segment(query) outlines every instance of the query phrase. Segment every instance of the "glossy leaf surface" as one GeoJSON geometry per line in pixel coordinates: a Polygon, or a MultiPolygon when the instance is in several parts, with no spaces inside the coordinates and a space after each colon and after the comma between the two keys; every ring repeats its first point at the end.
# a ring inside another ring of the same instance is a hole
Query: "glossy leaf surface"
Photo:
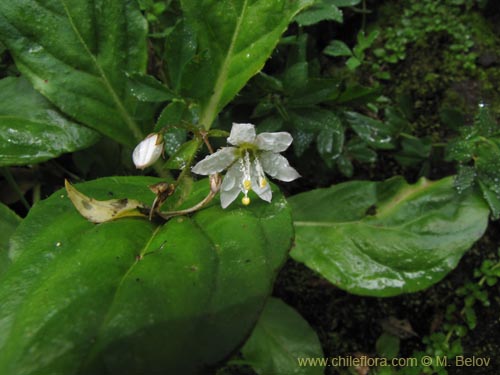
{"type": "Polygon", "coordinates": [[[31,82],[35,88],[57,106],[60,110],[81,122],[122,143],[132,145],[143,138],[143,132],[133,117],[134,102],[128,93],[125,73],[144,73],[146,66],[146,23],[135,0],[63,0],[59,1],[45,0],[0,1],[0,39],[12,53],[18,68],[31,82]]]}
{"type": "MultiPolygon", "coordinates": [[[[0,374],[151,374],[155,373],[186,374],[205,373],[204,367],[214,365],[225,358],[243,342],[253,327],[271,290],[276,273],[284,260],[291,243],[293,234],[290,211],[283,197],[276,191],[272,203],[258,202],[247,207],[236,204],[223,211],[217,201],[190,217],[176,217],[164,225],[139,218],[127,218],[96,225],[84,219],[72,205],[63,189],[34,207],[12,237],[10,254],[14,261],[0,282],[0,374]]],[[[154,178],[140,177],[113,177],[76,185],[84,194],[100,200],[129,197],[150,204],[154,198],[147,186],[160,181],[154,178]]],[[[190,207],[208,193],[208,182],[203,180],[196,184],[184,207],[190,207]]]]}
{"type": "MultiPolygon", "coordinates": [[[[200,123],[209,128],[219,111],[231,100],[253,75],[259,72],[294,16],[303,8],[312,4],[313,0],[269,0],[265,1],[245,0],[202,0],[180,0],[187,21],[197,37],[198,55],[183,70],[182,86],[185,95],[198,99],[201,104],[200,123]]],[[[182,70],[176,67],[176,72],[182,70]]]]}
{"type": "Polygon", "coordinates": [[[452,177],[433,182],[423,179],[413,185],[408,185],[400,176],[383,182],[352,181],[324,189],[318,189],[291,197],[289,201],[293,210],[296,233],[296,245],[291,254],[294,259],[305,264],[339,287],[353,293],[376,296],[389,296],[421,290],[437,282],[456,266],[463,253],[471,247],[473,243],[483,235],[488,223],[488,207],[477,194],[459,194],[454,190],[452,177]]]}
{"type": "Polygon", "coordinates": [[[298,375],[319,375],[324,373],[321,366],[299,366],[297,358],[318,358],[323,357],[323,351],[317,335],[308,323],[292,308],[279,299],[272,298],[268,301],[252,334],[242,349],[242,353],[245,359],[259,375],[277,374],[298,375]]]}
{"type": "Polygon", "coordinates": [[[21,218],[6,206],[0,202],[0,269],[0,277],[7,268],[10,262],[7,251],[10,238],[12,234],[17,227],[21,221],[21,218]]]}
{"type": "Polygon", "coordinates": [[[85,148],[93,144],[99,139],[99,135],[94,131],[67,119],[60,113],[41,95],[34,90],[29,82],[24,79],[11,77],[0,80],[0,166],[33,164],[53,158],[65,153],[85,148]]]}

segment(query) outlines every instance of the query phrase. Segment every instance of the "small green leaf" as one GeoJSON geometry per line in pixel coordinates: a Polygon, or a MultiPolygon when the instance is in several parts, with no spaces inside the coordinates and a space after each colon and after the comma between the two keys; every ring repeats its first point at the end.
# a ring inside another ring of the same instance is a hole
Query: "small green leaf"
{"type": "Polygon", "coordinates": [[[352,56],[352,52],[348,46],[342,41],[338,40],[334,40],[330,42],[330,43],[323,51],[324,54],[335,57],[342,56],[352,56]]]}
{"type": "Polygon", "coordinates": [[[293,309],[280,300],[272,297],[268,301],[252,334],[242,349],[243,356],[259,375],[278,374],[319,375],[324,373],[323,368],[312,366],[299,366],[298,360],[304,358],[320,358],[324,356],[319,340],[316,334],[307,322],[293,309]]]}
{"type": "MultiPolygon", "coordinates": [[[[0,338],[0,373],[32,375],[121,374],[203,374],[227,357],[249,336],[272,289],[273,281],[291,246],[293,234],[290,210],[280,192],[275,189],[272,203],[257,201],[246,208],[238,203],[223,211],[217,198],[207,207],[191,216],[173,218],[164,224],[140,218],[127,218],[95,225],[80,216],[63,189],[34,206],[11,238],[10,257],[14,260],[2,277],[0,288],[2,334],[0,338]]],[[[139,177],[112,177],[77,185],[81,193],[99,200],[124,197],[148,203],[153,201],[155,195],[146,186],[163,181],[157,178],[139,177]]],[[[191,207],[209,192],[207,179],[195,184],[191,196],[180,208],[191,207]]]]}
{"type": "Polygon", "coordinates": [[[127,82],[128,88],[133,96],[139,100],[145,102],[165,102],[173,99],[177,96],[171,90],[155,78],[149,75],[137,73],[127,74],[127,82]]]}
{"type": "Polygon", "coordinates": [[[440,280],[455,267],[463,253],[478,239],[482,236],[487,226],[489,210],[484,201],[473,192],[457,194],[453,186],[453,176],[434,182],[423,179],[413,185],[409,185],[402,178],[398,177],[381,182],[354,181],[337,185],[326,189],[318,189],[291,197],[289,201],[293,209],[296,231],[296,245],[290,254],[294,259],[305,264],[341,288],[356,294],[376,296],[390,296],[424,289],[440,280]]]}
{"type": "Polygon", "coordinates": [[[8,255],[8,247],[10,238],[12,234],[20,223],[21,222],[21,218],[4,204],[0,203],[0,233],[3,233],[0,237],[0,276],[5,272],[9,265],[10,261],[8,255]]]}
{"type": "Polygon", "coordinates": [[[346,112],[346,117],[352,128],[358,135],[364,141],[371,146],[380,149],[390,149],[394,148],[393,140],[394,136],[394,129],[391,128],[389,124],[355,112],[346,112]]]}
{"type": "Polygon", "coordinates": [[[170,157],[165,165],[165,168],[170,169],[184,169],[190,162],[194,157],[197,151],[200,146],[200,140],[194,139],[184,143],[174,154],[170,157]]]}
{"type": "Polygon", "coordinates": [[[332,3],[338,7],[346,7],[358,5],[362,0],[331,0],[332,3]]]}
{"type": "Polygon", "coordinates": [[[346,62],[347,69],[354,70],[361,65],[361,61],[357,58],[353,56],[354,57],[350,57],[346,62]]]}
{"type": "Polygon", "coordinates": [[[354,172],[354,167],[350,159],[344,156],[345,155],[340,155],[340,157],[336,160],[336,164],[340,172],[345,176],[351,178],[354,172]]]}
{"type": "Polygon", "coordinates": [[[98,141],[100,137],[97,133],[68,119],[61,114],[42,96],[35,91],[29,82],[22,78],[9,77],[0,80],[0,166],[35,164],[56,157],[64,153],[71,152],[88,147],[98,141]]]}
{"type": "Polygon", "coordinates": [[[295,21],[302,26],[309,26],[317,23],[323,21],[335,21],[341,23],[343,22],[343,14],[341,10],[329,0],[315,0],[313,5],[308,8],[304,10],[295,17],[295,21]]]}
{"type": "Polygon", "coordinates": [[[348,142],[346,146],[346,150],[347,154],[351,156],[354,159],[361,162],[370,163],[374,163],[377,159],[377,153],[373,150],[368,147],[366,143],[359,138],[355,137],[348,142]]]}
{"type": "Polygon", "coordinates": [[[394,335],[384,332],[379,337],[376,342],[376,348],[377,354],[381,357],[390,359],[394,358],[398,355],[400,347],[400,339],[394,335]]]}

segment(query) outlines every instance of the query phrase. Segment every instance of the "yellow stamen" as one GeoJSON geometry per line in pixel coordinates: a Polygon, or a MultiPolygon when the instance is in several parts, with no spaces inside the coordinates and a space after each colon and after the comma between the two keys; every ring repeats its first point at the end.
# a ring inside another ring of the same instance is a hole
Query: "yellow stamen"
{"type": "Polygon", "coordinates": [[[245,190],[251,190],[251,181],[247,179],[243,181],[243,186],[245,190]]]}
{"type": "Polygon", "coordinates": [[[246,196],[245,195],[242,199],[242,204],[246,206],[250,204],[250,198],[246,196]]]}
{"type": "Polygon", "coordinates": [[[261,178],[260,181],[260,186],[261,188],[265,188],[267,185],[267,180],[265,178],[261,178]]]}

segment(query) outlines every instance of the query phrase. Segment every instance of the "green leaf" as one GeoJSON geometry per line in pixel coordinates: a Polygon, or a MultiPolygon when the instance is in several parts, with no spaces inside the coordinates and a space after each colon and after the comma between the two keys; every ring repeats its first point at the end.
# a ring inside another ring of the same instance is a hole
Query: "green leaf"
{"type": "Polygon", "coordinates": [[[208,129],[221,109],[231,100],[253,75],[260,71],[292,19],[302,9],[311,4],[313,0],[272,0],[256,2],[245,0],[233,0],[226,2],[215,0],[200,1],[192,0],[180,0],[187,21],[196,32],[198,44],[198,58],[184,70],[183,85],[185,96],[196,98],[201,102],[200,123],[208,129]]]}
{"type": "Polygon", "coordinates": [[[398,355],[400,347],[400,339],[392,334],[384,332],[379,337],[376,342],[376,348],[377,354],[381,357],[390,359],[394,358],[398,355]]]}
{"type": "Polygon", "coordinates": [[[128,88],[133,96],[139,100],[145,102],[163,102],[174,99],[176,95],[167,87],[154,77],[146,74],[130,73],[132,74],[127,74],[128,83],[128,88]]]}
{"type": "Polygon", "coordinates": [[[291,197],[289,201],[293,211],[296,230],[296,245],[290,254],[294,259],[305,264],[341,288],[356,294],[376,296],[389,296],[422,290],[439,281],[456,266],[461,256],[478,239],[482,236],[487,226],[489,210],[484,201],[473,192],[457,194],[453,187],[453,176],[434,182],[423,179],[413,185],[409,185],[400,176],[383,182],[355,181],[340,184],[330,188],[314,190],[291,197]]]}
{"type": "MultiPolygon", "coordinates": [[[[238,203],[223,211],[218,200],[194,215],[173,218],[164,225],[139,218],[130,218],[94,225],[80,216],[67,197],[63,189],[35,205],[12,237],[10,256],[14,261],[2,278],[0,289],[1,308],[0,373],[33,375],[110,374],[206,374],[205,366],[213,366],[228,356],[245,340],[255,323],[271,290],[276,273],[285,259],[292,242],[293,232],[290,210],[280,192],[275,190],[272,204],[256,201],[246,208],[238,203]]],[[[155,198],[147,186],[162,180],[148,177],[112,177],[76,185],[85,195],[101,200],[126,197],[149,203],[155,198]]],[[[210,190],[206,179],[196,184],[190,197],[183,207],[190,207],[210,190]]]]}
{"type": "Polygon", "coordinates": [[[323,51],[323,53],[329,56],[337,57],[340,56],[352,56],[352,52],[348,46],[342,41],[338,40],[334,40],[330,42],[330,43],[323,51]]]}
{"type": "Polygon", "coordinates": [[[71,152],[88,147],[98,141],[99,137],[97,133],[66,118],[57,111],[44,97],[37,93],[25,79],[21,78],[8,77],[0,80],[0,166],[33,164],[54,158],[64,153],[71,152]]]}
{"type": "Polygon", "coordinates": [[[35,88],[65,113],[88,126],[124,144],[132,146],[143,137],[143,132],[133,117],[134,102],[127,91],[126,72],[145,73],[147,55],[146,40],[146,23],[135,0],[86,0],[63,0],[56,2],[49,0],[0,1],[0,39],[11,52],[19,69],[31,82],[35,88]]]}
{"type": "Polygon", "coordinates": [[[318,375],[324,373],[323,368],[311,366],[299,367],[297,358],[319,358],[324,356],[319,340],[316,334],[307,322],[293,309],[280,300],[272,297],[268,301],[252,334],[242,349],[243,356],[251,365],[256,372],[263,375],[274,374],[318,375]]]}
{"type": "Polygon", "coordinates": [[[332,3],[338,7],[346,7],[358,5],[362,0],[331,0],[332,3]]]}
{"type": "Polygon", "coordinates": [[[368,147],[367,144],[357,137],[354,137],[347,143],[346,148],[346,152],[354,159],[361,162],[370,163],[374,163],[377,159],[377,153],[373,150],[368,147]]]}
{"type": "Polygon", "coordinates": [[[165,165],[166,168],[171,169],[183,169],[190,164],[196,153],[196,152],[200,146],[200,142],[197,138],[192,140],[188,141],[183,144],[179,148],[169,159],[165,165]]]}
{"type": "Polygon", "coordinates": [[[380,149],[390,149],[394,148],[393,140],[394,136],[394,131],[389,124],[355,112],[346,112],[346,116],[352,128],[358,135],[364,141],[371,146],[380,149]]]}
{"type": "Polygon", "coordinates": [[[3,233],[0,237],[0,276],[6,271],[10,263],[8,255],[8,247],[10,238],[12,234],[21,221],[21,218],[17,214],[12,211],[4,204],[0,203],[0,233],[3,233]]]}
{"type": "Polygon", "coordinates": [[[175,27],[172,33],[167,37],[165,45],[165,58],[171,86],[176,92],[180,92],[182,87],[182,82],[184,71],[187,66],[192,60],[196,58],[197,44],[196,35],[194,30],[188,23],[181,20],[175,27]]]}
{"type": "Polygon", "coordinates": [[[312,6],[304,10],[295,17],[295,21],[302,26],[309,26],[317,23],[323,21],[335,21],[341,23],[343,22],[343,14],[341,10],[329,0],[315,0],[312,6]]]}
{"type": "Polygon", "coordinates": [[[361,61],[357,58],[353,56],[354,57],[350,57],[346,62],[346,65],[349,70],[354,70],[361,65],[361,61]]]}

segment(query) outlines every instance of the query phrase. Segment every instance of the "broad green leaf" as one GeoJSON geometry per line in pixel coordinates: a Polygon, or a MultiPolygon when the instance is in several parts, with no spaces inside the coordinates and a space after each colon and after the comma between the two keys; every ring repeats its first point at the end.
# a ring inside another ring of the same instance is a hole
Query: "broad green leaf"
{"type": "Polygon", "coordinates": [[[0,2],[0,39],[11,52],[19,69],[31,82],[37,91],[43,94],[63,112],[94,129],[120,142],[131,146],[143,138],[143,132],[133,117],[134,101],[129,97],[125,72],[144,73],[146,68],[147,51],[146,44],[146,23],[135,0],[59,0],[20,0],[0,2]]]}
{"type": "Polygon", "coordinates": [[[487,226],[489,210],[484,201],[473,192],[457,194],[453,186],[453,176],[434,182],[423,179],[413,185],[409,185],[400,176],[383,182],[355,181],[344,183],[325,189],[319,189],[293,196],[289,200],[293,210],[296,233],[296,246],[290,254],[294,259],[305,264],[339,287],[355,294],[378,296],[389,296],[422,290],[439,281],[456,266],[461,257],[484,232],[487,226]]]}
{"type": "Polygon", "coordinates": [[[335,21],[341,23],[343,22],[343,13],[332,1],[328,0],[315,0],[313,5],[300,13],[295,17],[295,21],[302,26],[309,26],[317,23],[323,21],[335,21]]]}
{"type": "Polygon", "coordinates": [[[8,77],[0,80],[0,166],[33,164],[54,158],[64,153],[70,152],[85,148],[97,142],[99,135],[95,132],[66,118],[55,109],[44,97],[37,93],[25,79],[21,78],[8,77]]]}
{"type": "Polygon", "coordinates": [[[182,84],[184,95],[200,100],[201,106],[200,123],[208,129],[221,109],[231,100],[253,75],[260,71],[293,17],[302,9],[312,4],[313,0],[298,0],[294,1],[282,0],[253,1],[245,0],[231,0],[227,1],[209,0],[200,1],[192,0],[180,0],[187,21],[196,32],[198,45],[198,56],[184,70],[182,84]]]}
{"type": "MultiPolygon", "coordinates": [[[[11,238],[10,255],[13,262],[2,278],[0,285],[0,373],[32,375],[110,374],[206,374],[205,366],[213,366],[231,354],[247,337],[259,316],[279,268],[285,259],[292,241],[293,231],[290,211],[283,197],[276,190],[271,204],[257,200],[246,208],[238,203],[223,211],[217,199],[208,207],[191,216],[176,217],[164,224],[140,218],[127,218],[95,225],[89,222],[78,213],[64,191],[60,190],[34,206],[11,238]]],[[[112,177],[76,185],[81,192],[98,200],[129,198],[150,204],[155,196],[147,187],[162,180],[148,177],[112,177]]],[[[190,197],[181,208],[191,207],[209,192],[208,181],[202,180],[195,185],[190,197]]]]}
{"type": "Polygon", "coordinates": [[[307,322],[293,309],[280,300],[272,297],[267,303],[252,334],[242,349],[242,355],[259,375],[275,374],[280,375],[318,375],[324,373],[324,368],[317,366],[299,366],[298,358],[319,358],[324,356],[320,342],[316,334],[307,322]]]}
{"type": "Polygon", "coordinates": [[[174,99],[176,95],[167,87],[154,77],[149,75],[134,73],[127,74],[128,83],[128,88],[133,96],[139,100],[145,102],[163,102],[174,99]]]}
{"type": "Polygon", "coordinates": [[[0,234],[1,232],[0,241],[0,276],[4,273],[9,265],[10,261],[7,253],[9,241],[12,234],[21,221],[21,218],[7,207],[4,204],[0,203],[0,234]]]}

